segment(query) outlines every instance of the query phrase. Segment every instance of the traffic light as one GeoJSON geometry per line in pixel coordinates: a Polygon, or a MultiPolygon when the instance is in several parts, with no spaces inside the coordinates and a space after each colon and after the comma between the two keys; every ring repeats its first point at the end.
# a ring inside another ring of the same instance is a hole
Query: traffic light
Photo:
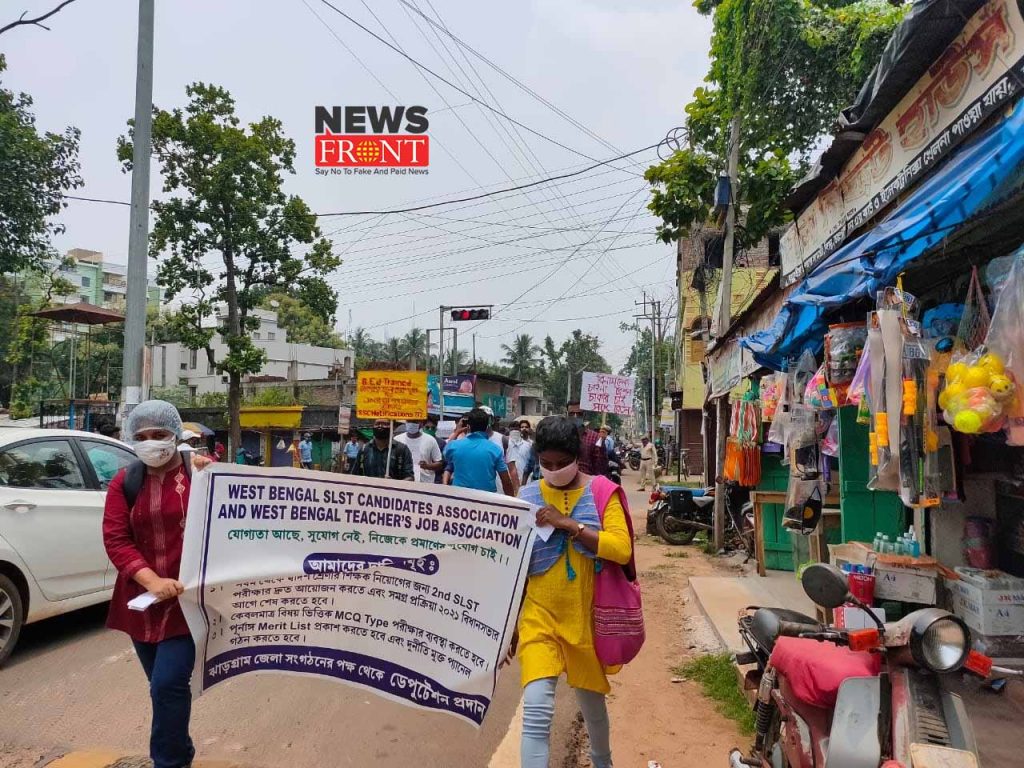
{"type": "Polygon", "coordinates": [[[490,310],[487,308],[476,308],[470,309],[451,309],[451,319],[453,322],[464,321],[489,320],[490,310]]]}

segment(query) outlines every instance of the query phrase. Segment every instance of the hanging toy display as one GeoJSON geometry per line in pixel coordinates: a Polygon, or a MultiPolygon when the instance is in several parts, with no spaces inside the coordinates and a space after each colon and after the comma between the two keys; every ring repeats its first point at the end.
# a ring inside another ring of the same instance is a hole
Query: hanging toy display
{"type": "Polygon", "coordinates": [[[942,409],[946,422],[959,432],[972,435],[999,431],[1005,424],[1005,407],[1016,397],[1016,384],[1012,373],[1007,370],[1001,356],[992,352],[986,352],[982,348],[951,363],[946,371],[945,384],[938,395],[938,405],[942,409]]]}
{"type": "Polygon", "coordinates": [[[753,488],[761,482],[761,457],[759,444],[761,419],[756,390],[751,389],[741,399],[732,404],[728,438],[726,444],[726,455],[722,475],[728,480],[735,482],[744,487],[753,488]]]}

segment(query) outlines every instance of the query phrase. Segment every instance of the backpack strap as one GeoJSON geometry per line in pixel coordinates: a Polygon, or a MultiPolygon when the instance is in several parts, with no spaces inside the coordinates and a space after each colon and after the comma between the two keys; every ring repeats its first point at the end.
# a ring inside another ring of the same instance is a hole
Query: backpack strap
{"type": "Polygon", "coordinates": [[[627,579],[631,582],[635,582],[637,574],[635,559],[635,536],[626,494],[620,486],[605,476],[594,476],[591,481],[591,489],[601,522],[602,528],[604,528],[604,516],[607,505],[613,496],[617,494],[624,513],[626,524],[630,538],[631,551],[629,563],[622,566],[627,579]]]}
{"type": "MultiPolygon", "coordinates": [[[[140,460],[136,460],[126,466],[124,482],[122,489],[129,511],[133,509],[146,477],[146,465],[140,460]]],[[[185,475],[191,479],[191,461],[189,457],[182,456],[185,475]]]]}

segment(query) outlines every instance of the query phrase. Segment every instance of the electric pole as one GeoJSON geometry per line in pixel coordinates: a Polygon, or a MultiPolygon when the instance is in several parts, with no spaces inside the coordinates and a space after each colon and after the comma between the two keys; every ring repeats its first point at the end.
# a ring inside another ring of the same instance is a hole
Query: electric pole
{"type": "Polygon", "coordinates": [[[142,401],[142,379],[148,283],[147,269],[149,223],[148,219],[151,149],[153,66],[154,24],[154,0],[139,0],[137,55],[137,72],[135,102],[130,224],[126,289],[126,314],[125,319],[121,408],[122,417],[132,406],[142,401]]]}
{"type": "Polygon", "coordinates": [[[661,301],[648,300],[644,291],[643,302],[634,302],[634,304],[643,307],[643,313],[633,316],[637,319],[651,320],[651,378],[649,411],[650,417],[648,428],[652,442],[655,436],[656,414],[656,348],[658,335],[657,331],[661,310],[661,301]]]}
{"type": "MultiPolygon", "coordinates": [[[[722,274],[717,310],[712,331],[715,338],[721,338],[729,328],[731,320],[731,294],[732,272],[734,260],[739,151],[741,120],[738,114],[731,120],[728,166],[729,185],[730,189],[728,206],[726,210],[722,274]]],[[[725,546],[726,491],[723,479],[729,416],[729,400],[727,392],[717,399],[716,460],[716,491],[713,514],[714,532],[714,547],[720,552],[725,546]]]]}

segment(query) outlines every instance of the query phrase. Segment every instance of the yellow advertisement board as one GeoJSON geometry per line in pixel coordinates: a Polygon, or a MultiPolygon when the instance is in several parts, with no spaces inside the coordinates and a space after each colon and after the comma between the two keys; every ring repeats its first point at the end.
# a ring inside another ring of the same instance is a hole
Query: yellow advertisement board
{"type": "Polygon", "coordinates": [[[427,371],[364,371],[357,374],[356,401],[357,417],[365,419],[419,420],[427,417],[427,371]]]}

